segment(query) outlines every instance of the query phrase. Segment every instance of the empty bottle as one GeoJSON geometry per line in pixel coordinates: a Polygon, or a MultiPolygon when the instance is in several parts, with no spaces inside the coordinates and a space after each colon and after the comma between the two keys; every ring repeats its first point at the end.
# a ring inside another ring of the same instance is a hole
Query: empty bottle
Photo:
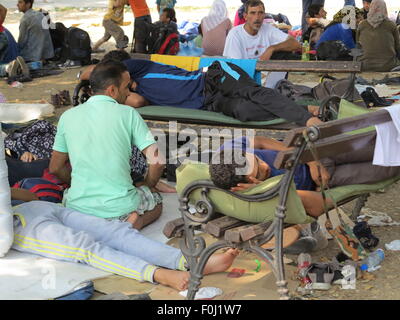
{"type": "Polygon", "coordinates": [[[310,56],[309,52],[310,50],[310,46],[307,40],[306,39],[303,43],[302,48],[302,61],[308,61],[310,60],[310,56]]]}
{"type": "Polygon", "coordinates": [[[366,271],[371,272],[376,270],[380,268],[380,265],[383,260],[385,255],[383,250],[381,249],[377,249],[377,250],[371,253],[368,257],[363,260],[360,267],[362,271],[366,271]]]}

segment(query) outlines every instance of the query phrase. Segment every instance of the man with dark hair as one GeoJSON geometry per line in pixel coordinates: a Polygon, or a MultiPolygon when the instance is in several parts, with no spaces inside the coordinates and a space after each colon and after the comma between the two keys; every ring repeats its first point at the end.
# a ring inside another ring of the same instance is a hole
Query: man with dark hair
{"type": "Polygon", "coordinates": [[[71,186],[64,194],[64,203],[66,207],[88,214],[108,219],[115,219],[130,222],[137,230],[157,219],[161,213],[161,196],[152,190],[160,178],[165,164],[164,156],[158,149],[157,145],[149,129],[136,110],[123,104],[129,94],[130,80],[129,72],[123,63],[113,60],[107,60],[95,66],[90,77],[90,82],[94,95],[85,103],[63,113],[58,124],[49,170],[71,186]],[[145,155],[149,163],[149,168],[143,184],[139,187],[135,187],[132,182],[129,161],[134,144],[145,155]],[[71,162],[72,172],[65,165],[68,160],[71,162]]]}
{"type": "MultiPolygon", "coordinates": [[[[321,186],[321,180],[323,185],[331,188],[344,185],[361,184],[371,184],[400,175],[400,167],[385,167],[372,165],[375,143],[374,136],[365,148],[329,159],[321,159],[320,173],[318,167],[319,163],[312,161],[305,164],[298,165],[295,172],[294,179],[297,191],[308,214],[313,217],[317,217],[324,212],[324,201],[321,193],[314,191],[321,186]]],[[[210,166],[210,177],[216,186],[233,191],[241,191],[252,187],[271,177],[284,174],[286,170],[275,168],[273,164],[278,152],[288,150],[280,141],[264,137],[257,136],[252,139],[242,137],[227,142],[221,146],[220,152],[215,155],[210,166]]],[[[325,202],[328,207],[334,206],[332,200],[328,197],[325,202]]]]}
{"type": "MultiPolygon", "coordinates": [[[[286,60],[290,59],[297,58],[292,52],[301,49],[301,45],[297,40],[270,24],[264,23],[265,13],[265,7],[263,2],[258,0],[250,0],[245,3],[245,8],[244,17],[247,23],[235,27],[230,30],[227,36],[223,53],[223,56],[235,59],[257,59],[263,61],[274,59],[286,60]]],[[[266,86],[270,88],[275,88],[276,83],[286,77],[287,72],[273,72],[268,76],[266,86]]]]}
{"type": "MultiPolygon", "coordinates": [[[[303,107],[282,95],[278,91],[260,86],[244,71],[234,64],[216,61],[208,68],[190,72],[173,66],[165,65],[145,60],[130,59],[124,61],[133,81],[131,89],[135,91],[130,93],[125,104],[134,107],[141,107],[151,104],[156,105],[208,110],[222,113],[242,121],[265,121],[280,117],[304,126],[322,123],[315,115],[318,111],[318,107],[314,106],[303,107]]],[[[87,80],[94,66],[89,66],[81,76],[81,80],[87,80]]],[[[124,58],[119,54],[111,54],[115,57],[124,58]]],[[[110,55],[104,57],[109,59],[110,55]]]]}
{"type": "Polygon", "coordinates": [[[32,10],[34,0],[18,0],[17,6],[20,12],[23,12],[24,14],[20,22],[18,43],[21,55],[26,62],[32,62],[50,59],[54,57],[54,50],[47,21],[42,12],[32,10]]]}

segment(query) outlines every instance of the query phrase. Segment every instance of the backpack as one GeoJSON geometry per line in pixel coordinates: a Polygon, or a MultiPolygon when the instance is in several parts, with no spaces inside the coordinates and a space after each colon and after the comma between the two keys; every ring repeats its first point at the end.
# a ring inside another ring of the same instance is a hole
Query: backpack
{"type": "Polygon", "coordinates": [[[19,188],[23,189],[28,190],[33,193],[35,193],[40,200],[45,201],[56,203],[61,203],[63,195],[63,187],[56,184],[50,181],[40,178],[25,178],[18,182],[13,185],[12,188],[19,188]]]}
{"type": "Polygon", "coordinates": [[[334,41],[326,41],[321,43],[317,49],[317,57],[319,60],[344,61],[350,61],[353,59],[350,55],[350,50],[346,47],[342,41],[336,40],[334,41]]]}
{"type": "Polygon", "coordinates": [[[65,39],[68,29],[63,23],[59,22],[58,22],[56,23],[55,24],[55,28],[51,28],[49,29],[52,42],[54,50],[55,56],[54,61],[59,61],[62,57],[62,53],[64,46],[65,39]]]}
{"type": "Polygon", "coordinates": [[[157,22],[153,24],[149,24],[148,29],[149,35],[147,39],[148,53],[154,54],[176,55],[179,50],[179,37],[175,23],[170,23],[166,25],[157,22]]]}
{"type": "MultiPolygon", "coordinates": [[[[312,90],[312,94],[316,100],[321,101],[331,96],[337,96],[342,97],[346,92],[348,88],[350,79],[337,79],[330,81],[326,80],[316,86],[312,90]]],[[[359,101],[357,100],[363,101],[357,89],[354,86],[353,93],[353,101],[359,101]]]]}
{"type": "Polygon", "coordinates": [[[68,60],[80,61],[82,65],[90,64],[91,58],[91,42],[89,34],[85,31],[79,28],[71,27],[66,30],[62,51],[61,58],[61,62],[68,60]]]}

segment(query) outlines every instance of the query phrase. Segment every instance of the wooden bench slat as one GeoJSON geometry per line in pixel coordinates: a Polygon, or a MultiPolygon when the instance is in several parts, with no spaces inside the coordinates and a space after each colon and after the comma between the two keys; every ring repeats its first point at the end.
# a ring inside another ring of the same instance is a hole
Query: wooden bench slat
{"type": "Polygon", "coordinates": [[[224,216],[217,219],[212,220],[207,223],[204,228],[204,231],[218,238],[223,236],[226,230],[236,227],[240,226],[246,223],[246,222],[228,216],[224,216]]]}
{"type": "MultiPolygon", "coordinates": [[[[375,131],[370,131],[372,132],[367,132],[353,135],[343,134],[339,136],[331,137],[324,140],[319,141],[314,144],[320,159],[331,157],[336,155],[354,151],[361,148],[365,147],[369,144],[371,140],[371,136],[377,135],[375,131]]],[[[294,150],[285,151],[279,152],[275,160],[274,165],[277,169],[282,169],[285,167],[285,163],[287,162],[294,152],[294,150]]],[[[302,154],[299,159],[299,163],[306,163],[315,160],[311,150],[307,149],[302,154]]]]}
{"type": "MultiPolygon", "coordinates": [[[[331,121],[315,126],[319,130],[320,139],[323,139],[340,134],[360,129],[379,124],[391,121],[391,116],[387,110],[381,110],[364,114],[352,117],[331,121]]],[[[283,143],[288,147],[294,147],[299,138],[301,138],[303,134],[303,131],[307,128],[303,127],[304,128],[299,128],[289,131],[283,143]]]]}

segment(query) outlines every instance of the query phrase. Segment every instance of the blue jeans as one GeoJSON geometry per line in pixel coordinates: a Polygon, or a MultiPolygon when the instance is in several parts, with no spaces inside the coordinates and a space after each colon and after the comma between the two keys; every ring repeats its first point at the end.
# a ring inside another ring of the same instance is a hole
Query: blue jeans
{"type": "Polygon", "coordinates": [[[344,0],[344,6],[355,6],[355,0],[344,0]]]}
{"type": "Polygon", "coordinates": [[[159,242],[147,238],[134,228],[127,222],[112,221],[78,212],[53,203],[41,201],[31,201],[14,208],[15,221],[14,226],[14,238],[13,249],[39,255],[53,259],[87,264],[99,269],[131,278],[140,281],[154,282],[153,277],[155,271],[159,266],[170,269],[185,270],[186,261],[180,250],[159,242]]]}
{"type": "Polygon", "coordinates": [[[313,4],[315,4],[324,5],[325,1],[326,0],[303,0],[302,3],[303,12],[302,13],[302,28],[303,34],[307,29],[307,24],[305,18],[307,14],[309,6],[313,4]]]}

